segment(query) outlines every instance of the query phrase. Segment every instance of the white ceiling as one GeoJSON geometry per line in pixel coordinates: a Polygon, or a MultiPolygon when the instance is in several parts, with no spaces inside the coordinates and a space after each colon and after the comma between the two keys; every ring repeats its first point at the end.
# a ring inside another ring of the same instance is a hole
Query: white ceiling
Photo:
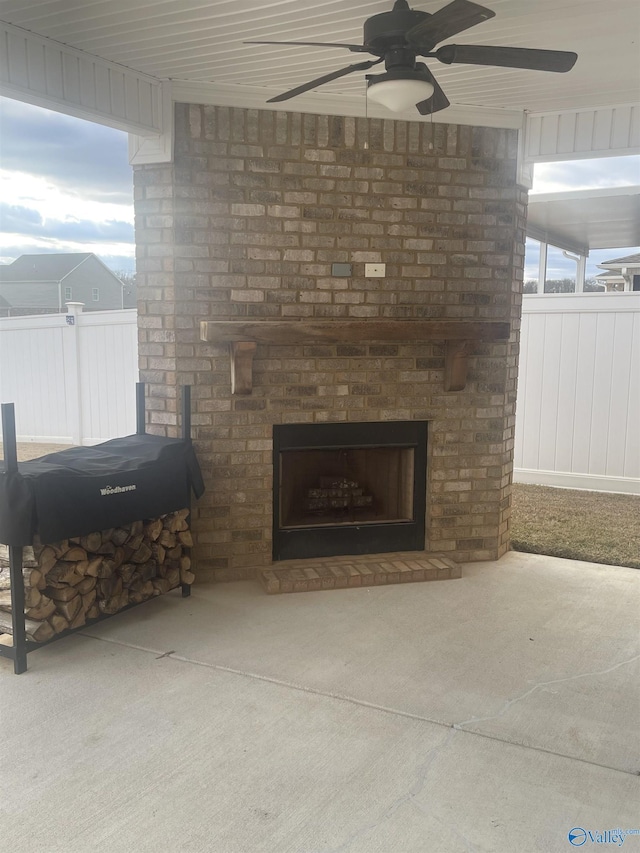
{"type": "MultiPolygon", "coordinates": [[[[184,99],[251,107],[263,106],[269,97],[327,72],[367,59],[367,55],[330,48],[243,45],[246,39],[316,40],[361,43],[364,19],[391,9],[392,0],[215,0],[0,0],[0,20],[154,77],[174,81],[174,91],[184,99]]],[[[637,103],[640,98],[640,63],[639,59],[640,3],[634,0],[486,0],[497,16],[448,41],[463,44],[503,45],[577,51],[579,59],[573,70],[565,74],[468,66],[445,66],[432,59],[428,63],[454,106],[435,118],[452,122],[464,109],[504,112],[505,126],[517,126],[523,110],[539,112],[637,103]]],[[[357,72],[281,105],[276,108],[358,115],[364,113],[364,72],[357,72]]],[[[446,4],[446,0],[415,0],[414,7],[431,13],[446,4]]],[[[418,118],[415,112],[400,117],[418,118]]]]}

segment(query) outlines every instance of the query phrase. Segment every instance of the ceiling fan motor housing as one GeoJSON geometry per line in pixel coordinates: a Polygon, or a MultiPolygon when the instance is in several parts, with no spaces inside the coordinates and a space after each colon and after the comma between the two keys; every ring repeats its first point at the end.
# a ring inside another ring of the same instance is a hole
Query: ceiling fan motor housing
{"type": "Polygon", "coordinates": [[[427,18],[431,17],[428,13],[410,9],[404,0],[399,0],[392,11],[379,14],[367,19],[364,24],[364,45],[371,48],[373,53],[380,55],[385,53],[392,48],[400,48],[407,45],[405,35],[408,31],[427,18]]]}

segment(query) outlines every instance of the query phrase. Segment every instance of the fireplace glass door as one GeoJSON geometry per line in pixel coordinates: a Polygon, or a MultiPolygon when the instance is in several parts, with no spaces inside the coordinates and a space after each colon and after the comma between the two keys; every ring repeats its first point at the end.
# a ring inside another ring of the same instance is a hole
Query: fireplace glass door
{"type": "Polygon", "coordinates": [[[387,423],[292,425],[274,426],[274,559],[424,549],[427,422],[392,422],[387,423]]]}

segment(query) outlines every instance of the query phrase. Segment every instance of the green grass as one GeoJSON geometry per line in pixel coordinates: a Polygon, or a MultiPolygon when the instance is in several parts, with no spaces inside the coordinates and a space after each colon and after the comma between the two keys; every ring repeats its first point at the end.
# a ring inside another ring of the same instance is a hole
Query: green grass
{"type": "Polygon", "coordinates": [[[640,568],[640,496],[573,490],[534,485],[514,484],[513,493],[511,537],[514,550],[606,564],[640,568]]]}

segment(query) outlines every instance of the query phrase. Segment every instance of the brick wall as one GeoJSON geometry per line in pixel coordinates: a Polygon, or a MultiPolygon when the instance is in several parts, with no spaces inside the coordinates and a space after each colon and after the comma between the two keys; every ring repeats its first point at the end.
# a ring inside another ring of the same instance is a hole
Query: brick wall
{"type": "Polygon", "coordinates": [[[430,421],[426,547],[463,561],[498,558],[508,547],[508,536],[526,191],[516,185],[516,131],[440,124],[303,115],[293,113],[181,105],[177,106],[175,165],[138,167],[135,171],[141,378],[148,383],[149,431],[176,435],[177,384],[193,385],[196,447],[209,489],[194,512],[199,573],[221,579],[248,576],[271,560],[272,427],[273,423],[425,419],[430,421]],[[228,348],[199,341],[199,321],[205,319],[313,318],[428,318],[512,320],[514,331],[509,342],[476,344],[466,390],[447,393],[443,390],[443,342],[409,344],[259,346],[254,363],[254,391],[248,398],[231,396],[228,348]],[[365,279],[364,262],[386,263],[385,278],[365,279]],[[353,263],[352,278],[333,278],[330,267],[335,262],[353,263]]]}

